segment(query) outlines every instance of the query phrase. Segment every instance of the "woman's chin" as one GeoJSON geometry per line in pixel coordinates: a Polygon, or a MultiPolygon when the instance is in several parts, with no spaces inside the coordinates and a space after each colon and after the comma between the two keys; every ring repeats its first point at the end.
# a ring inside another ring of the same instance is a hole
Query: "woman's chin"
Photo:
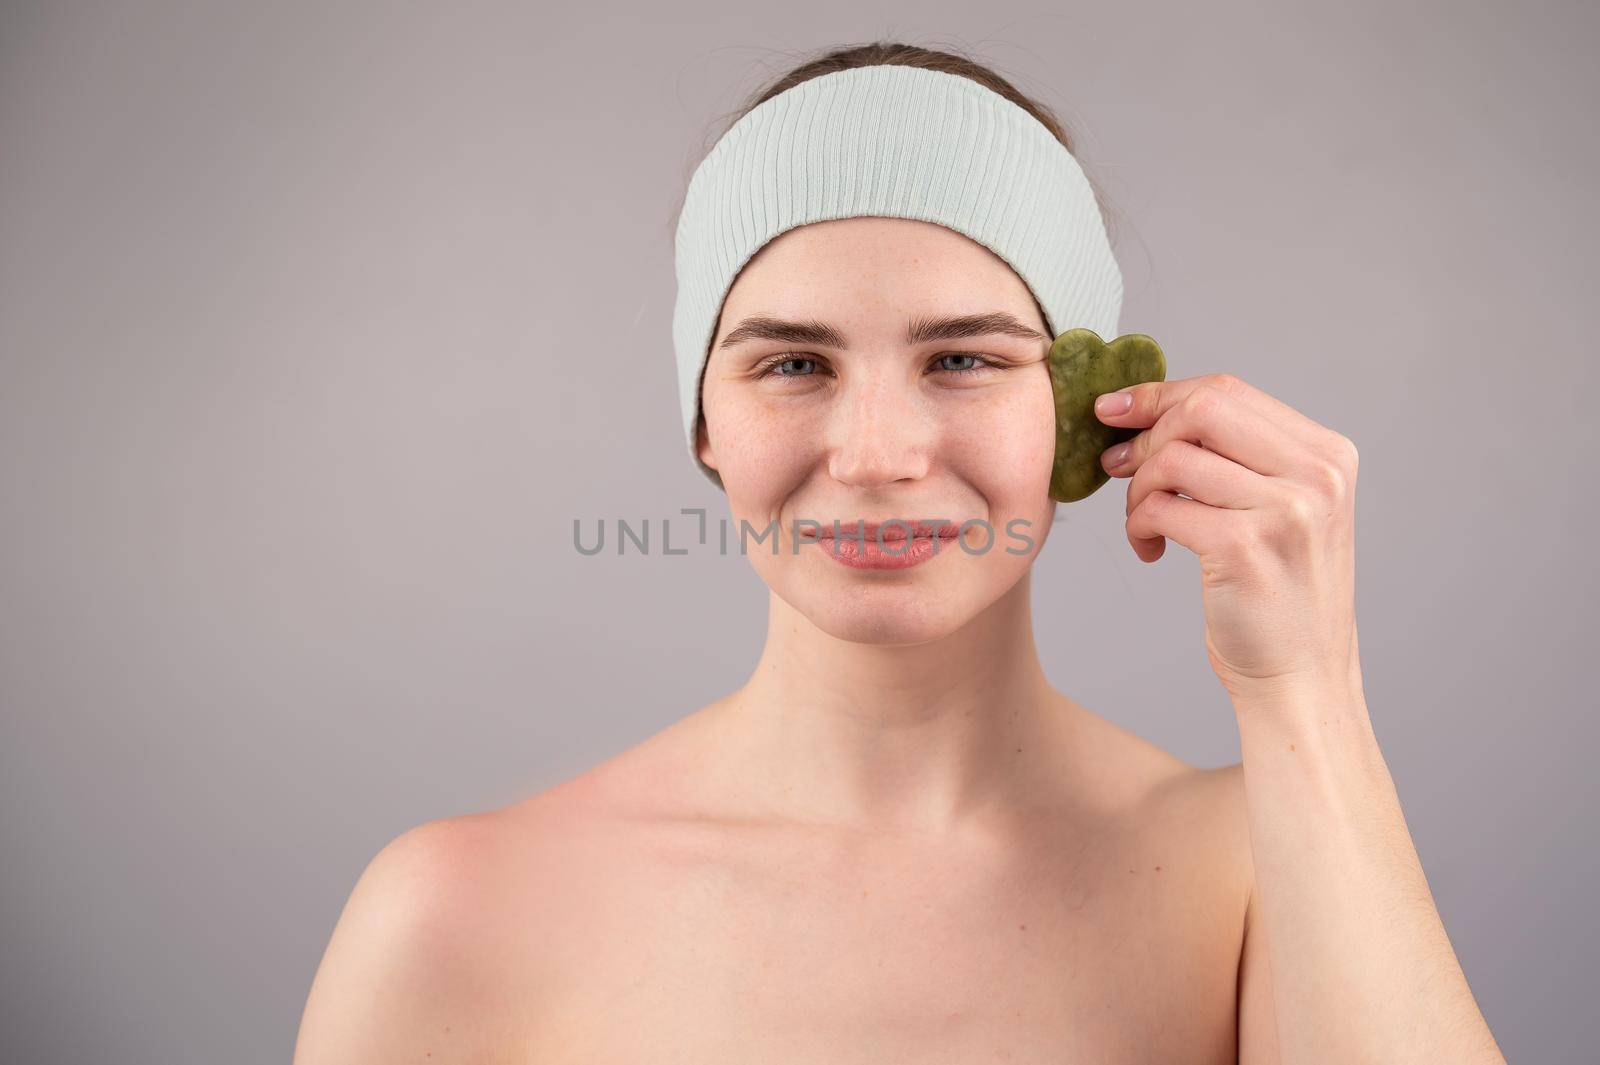
{"type": "Polygon", "coordinates": [[[820,630],[837,639],[850,642],[889,646],[922,644],[943,638],[961,629],[978,610],[979,603],[967,604],[949,588],[937,589],[902,586],[897,588],[879,587],[864,588],[846,600],[831,589],[808,588],[790,603],[820,630]]]}

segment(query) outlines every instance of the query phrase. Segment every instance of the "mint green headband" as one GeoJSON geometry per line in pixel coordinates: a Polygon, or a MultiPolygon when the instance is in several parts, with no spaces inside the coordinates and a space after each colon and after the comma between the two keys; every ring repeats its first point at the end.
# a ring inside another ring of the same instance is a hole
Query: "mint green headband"
{"type": "Polygon", "coordinates": [[[759,104],[723,134],[692,176],[676,230],[675,263],[678,286],[673,325],[683,418],[691,457],[704,474],[721,488],[720,476],[699,460],[695,444],[701,378],[725,297],[743,266],[768,242],[789,229],[824,220],[866,216],[920,219],[943,225],[984,245],[1010,264],[1040,302],[1051,337],[1080,326],[1106,337],[1117,337],[1123,284],[1091,187],[1074,157],[1036,118],[1011,101],[964,76],[900,65],[874,65],[814,77],[759,104]]]}

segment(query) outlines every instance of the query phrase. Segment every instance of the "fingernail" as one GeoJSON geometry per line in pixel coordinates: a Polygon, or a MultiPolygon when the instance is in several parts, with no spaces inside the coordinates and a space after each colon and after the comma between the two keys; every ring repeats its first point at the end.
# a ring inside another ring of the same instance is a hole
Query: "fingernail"
{"type": "Polygon", "coordinates": [[[1097,413],[1105,415],[1116,415],[1126,413],[1131,409],[1133,398],[1130,392],[1123,391],[1100,395],[1095,402],[1095,408],[1097,413]]]}
{"type": "Polygon", "coordinates": [[[1106,450],[1103,455],[1103,463],[1106,467],[1113,468],[1122,464],[1125,460],[1129,451],[1131,442],[1122,442],[1106,450]]]}

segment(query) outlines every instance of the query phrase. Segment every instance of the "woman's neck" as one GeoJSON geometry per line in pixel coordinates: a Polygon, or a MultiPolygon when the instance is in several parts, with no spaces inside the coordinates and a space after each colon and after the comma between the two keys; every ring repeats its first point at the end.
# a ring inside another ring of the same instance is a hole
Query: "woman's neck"
{"type": "Polygon", "coordinates": [[[826,634],[774,594],[770,599],[768,639],[752,677],[722,705],[723,750],[732,756],[758,807],[770,804],[771,815],[833,825],[942,833],[980,813],[1027,803],[1049,735],[1058,735],[1067,701],[1047,684],[1033,640],[1029,576],[1025,575],[1010,591],[961,629],[935,641],[915,646],[880,646],[840,640],[826,634]]]}

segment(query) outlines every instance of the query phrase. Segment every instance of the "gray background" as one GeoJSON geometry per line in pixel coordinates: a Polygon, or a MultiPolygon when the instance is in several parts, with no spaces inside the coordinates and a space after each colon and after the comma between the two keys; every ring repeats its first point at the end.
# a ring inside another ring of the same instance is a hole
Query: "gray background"
{"type": "MultiPolygon", "coordinates": [[[[1584,4],[1225,4],[815,3],[784,9],[687,1],[648,10],[518,5],[36,4],[0,15],[0,962],[0,1057],[9,1062],[286,1062],[314,968],[353,880],[382,844],[418,822],[499,804],[594,765],[743,682],[762,642],[766,589],[739,556],[578,556],[571,523],[727,511],[681,447],[672,353],[670,219],[697,158],[749,89],[816,48],[889,36],[971,49],[1059,110],[1115,209],[1128,293],[1122,328],[1159,337],[1178,377],[1228,369],[1351,437],[1360,447],[1358,602],[1368,701],[1440,908],[1486,1016],[1512,1061],[1588,1061],[1596,968],[1595,577],[1595,359],[1596,7],[1584,4]]],[[[1040,641],[1053,682],[1085,704],[1200,766],[1238,760],[1237,726],[1203,653],[1197,564],[1184,548],[1147,567],[1124,543],[1120,489],[1066,509],[1035,574],[1040,641]]]]}

